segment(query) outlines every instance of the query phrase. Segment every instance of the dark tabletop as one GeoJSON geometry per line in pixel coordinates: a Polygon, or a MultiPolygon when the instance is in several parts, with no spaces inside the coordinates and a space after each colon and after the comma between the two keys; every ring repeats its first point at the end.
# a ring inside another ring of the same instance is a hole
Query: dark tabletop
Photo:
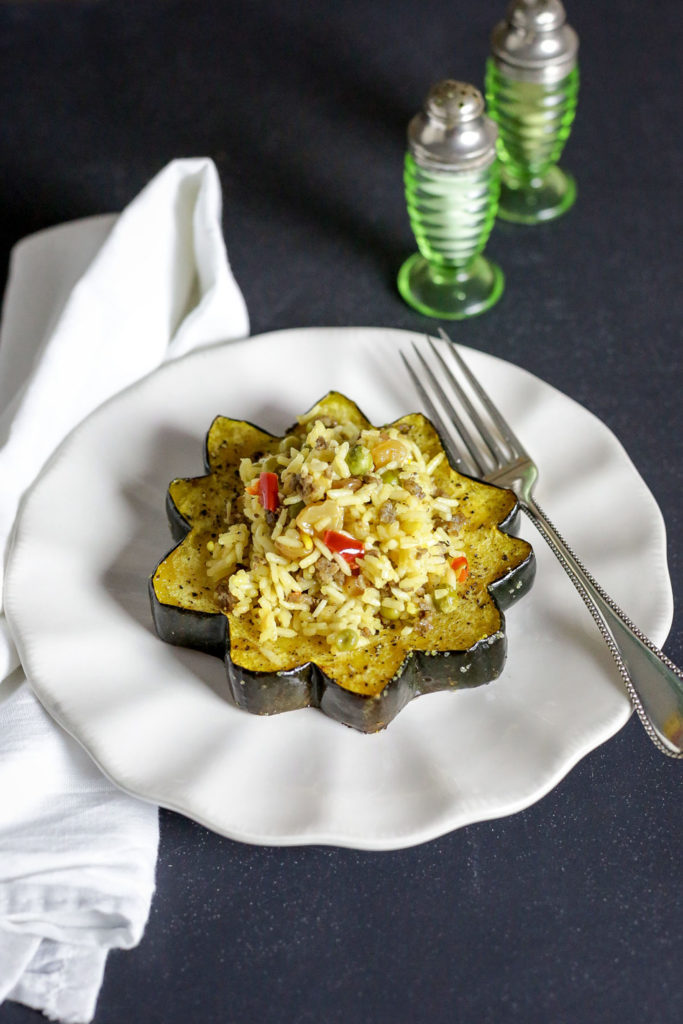
{"type": "MultiPolygon", "coordinates": [[[[607,1021],[677,1024],[683,1019],[681,765],[659,755],[634,718],[618,735],[583,759],[551,793],[521,814],[471,826],[412,849],[381,854],[322,847],[259,848],[228,841],[173,813],[162,812],[158,883],[148,927],[137,950],[111,954],[95,1022],[261,1022],[584,1024],[607,1021]]],[[[490,30],[505,9],[503,0],[335,0],[213,2],[205,0],[5,2],[0,3],[0,192],[3,278],[10,246],[24,234],[71,218],[122,208],[163,164],[177,156],[209,155],[217,162],[224,193],[224,231],[233,268],[250,310],[253,332],[308,325],[379,325],[423,330],[430,323],[404,305],[395,288],[396,269],[414,247],[401,190],[405,127],[434,81],[450,75],[481,86],[490,30]]],[[[591,409],[622,441],[664,512],[677,613],[665,650],[683,664],[681,326],[681,186],[683,105],[679,72],[683,18],[678,0],[573,1],[567,11],[581,38],[582,85],[576,123],[562,162],[576,174],[580,199],[565,219],[534,229],[497,224],[487,249],[507,273],[507,292],[494,310],[453,330],[456,340],[521,365],[591,409]]],[[[15,1024],[38,1020],[38,1013],[5,1003],[0,1020],[15,1024]]]]}

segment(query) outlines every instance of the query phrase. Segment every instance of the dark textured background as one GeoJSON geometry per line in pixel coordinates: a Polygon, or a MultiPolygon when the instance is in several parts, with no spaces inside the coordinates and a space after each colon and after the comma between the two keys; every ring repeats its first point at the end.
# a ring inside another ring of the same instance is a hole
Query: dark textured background
{"type": "MultiPolygon", "coordinates": [[[[409,851],[375,854],[323,848],[254,848],[227,841],[176,815],[162,812],[158,888],[145,938],[135,951],[111,955],[95,1023],[164,1022],[409,1024],[435,1022],[679,1024],[683,1017],[682,956],[681,766],[659,756],[633,720],[619,735],[584,759],[552,793],[522,814],[472,826],[409,851]]],[[[223,179],[227,249],[251,313],[253,333],[292,326],[369,324],[421,329],[428,323],[402,303],[393,284],[398,266],[413,247],[401,192],[405,126],[434,80],[449,75],[481,85],[490,29],[505,6],[492,0],[395,0],[220,3],[204,0],[17,2],[0,2],[0,252],[3,279],[11,243],[31,231],[74,217],[119,209],[173,156],[212,155],[223,179]]],[[[682,103],[679,70],[683,16],[678,0],[568,1],[570,19],[581,36],[582,87],[576,124],[563,161],[579,180],[579,203],[563,221],[533,229],[497,225],[487,250],[505,269],[508,289],[496,309],[452,332],[457,340],[518,363],[575,398],[603,419],[622,441],[662,507],[668,528],[670,565],[677,608],[682,606],[681,221],[682,103]]],[[[40,1015],[7,1003],[0,1010],[2,1024],[28,1024],[40,1015]]],[[[683,664],[683,617],[678,610],[666,650],[683,664]]]]}

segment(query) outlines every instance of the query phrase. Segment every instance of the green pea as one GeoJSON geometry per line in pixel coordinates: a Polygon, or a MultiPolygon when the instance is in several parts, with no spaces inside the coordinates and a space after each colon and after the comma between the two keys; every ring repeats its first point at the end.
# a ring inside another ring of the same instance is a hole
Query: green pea
{"type": "Polygon", "coordinates": [[[398,486],[399,482],[399,475],[397,470],[388,470],[381,474],[381,477],[384,483],[393,486],[398,486]]]}
{"type": "Polygon", "coordinates": [[[382,604],[380,608],[380,614],[383,619],[392,621],[399,619],[399,611],[395,607],[390,605],[382,604]]]}
{"type": "Polygon", "coordinates": [[[288,507],[290,518],[294,519],[305,506],[304,500],[292,504],[288,507]]]}
{"type": "Polygon", "coordinates": [[[440,587],[433,593],[433,600],[438,612],[443,613],[450,613],[454,611],[457,605],[457,591],[452,587],[440,587]]]}
{"type": "Polygon", "coordinates": [[[263,472],[276,472],[280,467],[276,456],[270,455],[264,460],[263,465],[263,472]]]}
{"type": "Polygon", "coordinates": [[[349,470],[353,476],[363,476],[369,473],[373,467],[373,460],[371,452],[364,445],[356,444],[349,451],[346,460],[349,470]]]}
{"type": "Polygon", "coordinates": [[[335,646],[341,651],[349,651],[354,649],[357,647],[359,639],[359,634],[354,628],[346,628],[337,633],[335,639],[335,646]]]}

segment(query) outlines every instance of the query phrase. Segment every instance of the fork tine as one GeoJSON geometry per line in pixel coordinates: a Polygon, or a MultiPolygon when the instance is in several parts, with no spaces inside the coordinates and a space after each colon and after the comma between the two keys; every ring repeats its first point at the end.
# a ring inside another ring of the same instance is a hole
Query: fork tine
{"type": "Polygon", "coordinates": [[[439,328],[439,334],[442,340],[449,343],[451,353],[461,371],[486,410],[509,446],[512,455],[517,457],[527,455],[527,452],[507,422],[501,414],[470,369],[443,328],[439,328]]]}
{"type": "MultiPolygon", "coordinates": [[[[479,414],[469,397],[453,374],[434,343],[433,339],[427,335],[427,340],[434,355],[441,366],[447,380],[471,419],[489,450],[496,465],[500,465],[503,458],[503,453],[490,430],[479,414]]],[[[443,397],[446,402],[450,412],[452,403],[446,399],[445,393],[443,397]]]]}
{"type": "Polygon", "coordinates": [[[418,393],[422,399],[431,419],[440,432],[443,443],[453,467],[463,473],[470,475],[476,475],[479,471],[476,466],[467,463],[460,452],[456,447],[449,429],[449,425],[445,422],[419,378],[406,358],[403,352],[399,352],[408,373],[412,380],[418,393]]]}
{"type": "Polygon", "coordinates": [[[449,446],[449,453],[456,453],[458,465],[456,467],[467,473],[484,474],[486,469],[481,460],[481,454],[464,424],[457,413],[452,407],[439,382],[417,347],[413,342],[413,347],[416,357],[420,362],[433,389],[444,404],[449,413],[449,421],[445,420],[438,410],[434,402],[422,384],[419,378],[401,352],[401,355],[410,375],[441,433],[448,439],[452,437],[450,428],[455,427],[470,456],[470,465],[466,469],[464,461],[451,442],[449,446]]]}

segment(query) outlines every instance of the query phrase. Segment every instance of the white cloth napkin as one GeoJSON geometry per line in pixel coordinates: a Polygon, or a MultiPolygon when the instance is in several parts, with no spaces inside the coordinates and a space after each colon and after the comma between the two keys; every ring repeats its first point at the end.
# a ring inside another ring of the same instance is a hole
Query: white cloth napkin
{"type": "MultiPolygon", "coordinates": [[[[218,175],[211,160],[199,158],[173,161],[156,176],[120,216],[101,216],[60,226],[22,240],[13,251],[3,309],[0,342],[0,546],[5,554],[20,498],[66,433],[102,401],[164,362],[203,345],[249,335],[246,305],[230,270],[221,229],[221,196],[218,175]]],[[[153,893],[158,837],[157,808],[127,796],[105,779],[77,743],[53,722],[38,703],[23,672],[4,616],[0,613],[0,1001],[11,998],[43,1011],[50,1019],[85,1023],[93,1018],[108,949],[136,946],[142,936],[153,893]]]]}

